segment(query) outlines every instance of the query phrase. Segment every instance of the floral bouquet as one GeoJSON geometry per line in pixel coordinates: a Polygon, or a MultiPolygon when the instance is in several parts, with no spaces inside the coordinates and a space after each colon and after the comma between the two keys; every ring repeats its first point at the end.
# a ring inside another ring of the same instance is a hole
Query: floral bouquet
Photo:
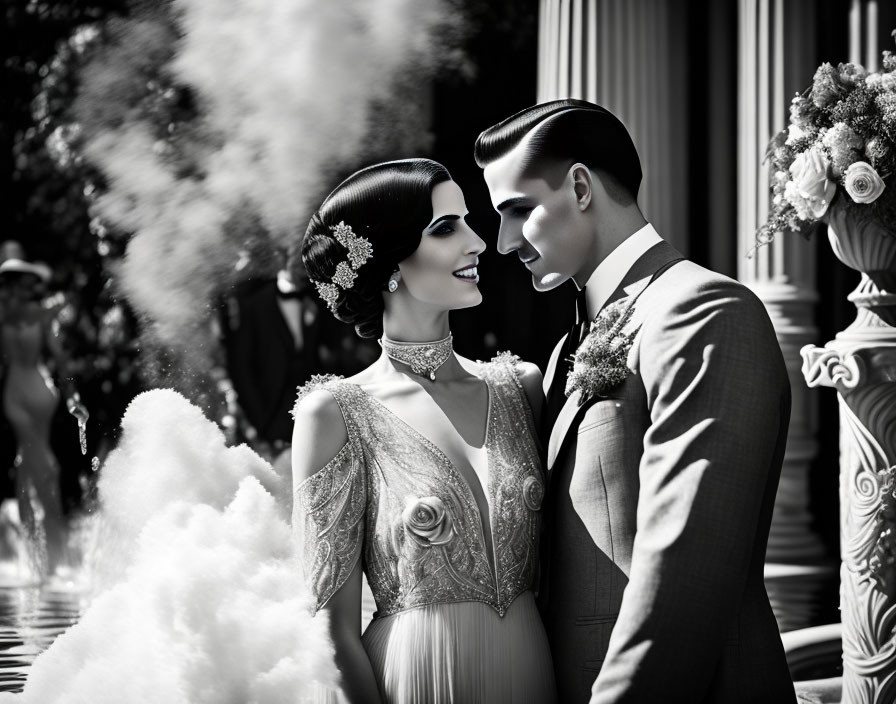
{"type": "Polygon", "coordinates": [[[767,244],[778,232],[795,231],[807,235],[814,222],[824,221],[833,200],[838,196],[845,208],[886,223],[896,224],[896,76],[896,54],[884,51],[881,71],[869,73],[862,66],[851,63],[823,64],[816,70],[811,87],[791,101],[789,126],[770,141],[765,160],[771,164],[773,203],[767,222],[757,232],[758,244],[767,244]]]}

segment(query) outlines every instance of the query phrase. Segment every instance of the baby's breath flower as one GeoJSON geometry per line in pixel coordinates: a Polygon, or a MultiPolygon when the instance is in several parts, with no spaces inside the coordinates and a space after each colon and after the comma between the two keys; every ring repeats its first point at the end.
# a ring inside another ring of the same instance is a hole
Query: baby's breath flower
{"type": "Polygon", "coordinates": [[[565,392],[567,397],[577,390],[581,391],[580,404],[596,397],[606,397],[624,381],[631,372],[627,365],[628,354],[631,348],[636,331],[624,333],[623,329],[630,318],[634,301],[630,299],[622,299],[605,307],[593,322],[589,333],[578,349],[573,359],[573,368],[567,380],[565,392]]]}

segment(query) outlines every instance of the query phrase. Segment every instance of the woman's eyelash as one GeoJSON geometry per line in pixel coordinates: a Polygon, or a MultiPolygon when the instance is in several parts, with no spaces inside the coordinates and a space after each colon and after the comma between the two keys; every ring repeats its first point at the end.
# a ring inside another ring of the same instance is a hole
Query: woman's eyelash
{"type": "Polygon", "coordinates": [[[436,235],[447,235],[453,233],[455,228],[453,224],[447,222],[439,225],[436,229],[431,232],[431,234],[436,235]]]}

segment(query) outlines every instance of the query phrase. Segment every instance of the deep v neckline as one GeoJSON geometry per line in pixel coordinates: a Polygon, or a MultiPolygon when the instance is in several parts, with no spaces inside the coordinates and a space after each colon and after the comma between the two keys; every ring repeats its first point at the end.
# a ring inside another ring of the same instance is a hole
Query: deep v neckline
{"type": "MultiPolygon", "coordinates": [[[[487,394],[487,404],[484,439],[481,448],[474,448],[485,453],[485,482],[479,480],[475,467],[467,463],[473,476],[469,477],[451,458],[448,453],[383,402],[359,385],[355,385],[363,395],[395,420],[434,454],[461,479],[477,508],[480,526],[488,548],[489,558],[495,576],[497,571],[495,538],[493,530],[493,511],[488,499],[493,483],[491,462],[489,456],[489,447],[493,438],[492,428],[495,390],[487,378],[477,377],[486,384],[487,394]],[[473,488],[473,480],[479,488],[479,493],[473,488]]],[[[441,414],[458,441],[470,447],[442,409],[430,396],[429,400],[441,414]]]]}

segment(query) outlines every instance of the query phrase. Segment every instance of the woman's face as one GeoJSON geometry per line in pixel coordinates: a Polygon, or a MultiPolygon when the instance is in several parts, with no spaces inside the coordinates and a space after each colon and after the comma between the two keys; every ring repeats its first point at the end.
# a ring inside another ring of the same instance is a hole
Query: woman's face
{"type": "Polygon", "coordinates": [[[414,253],[399,264],[401,279],[399,291],[403,290],[415,299],[439,309],[459,309],[478,305],[482,299],[478,286],[478,256],[487,246],[464,220],[467,210],[462,191],[454,181],[446,181],[436,185],[432,192],[432,219],[422,233],[420,244],[414,253]]]}

